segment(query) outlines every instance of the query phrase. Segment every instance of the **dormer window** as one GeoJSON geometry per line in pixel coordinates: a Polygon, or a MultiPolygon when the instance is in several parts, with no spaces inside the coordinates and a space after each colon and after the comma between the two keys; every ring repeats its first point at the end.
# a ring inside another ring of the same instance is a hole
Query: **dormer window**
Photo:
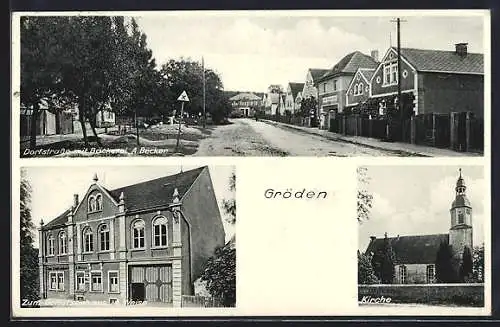
{"type": "Polygon", "coordinates": [[[99,193],[94,195],[89,196],[88,201],[88,212],[91,213],[95,212],[102,211],[102,194],[99,193]]]}

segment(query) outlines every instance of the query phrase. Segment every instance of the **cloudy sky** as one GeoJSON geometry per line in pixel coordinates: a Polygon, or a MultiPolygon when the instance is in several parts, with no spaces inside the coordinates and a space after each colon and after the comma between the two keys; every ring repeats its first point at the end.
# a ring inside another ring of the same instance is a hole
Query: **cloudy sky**
{"type": "Polygon", "coordinates": [[[390,21],[397,16],[406,21],[401,24],[401,46],[408,47],[448,50],[454,50],[454,43],[467,42],[471,52],[483,52],[483,16],[479,16],[477,12],[467,15],[447,12],[447,16],[426,15],[410,16],[418,11],[392,13],[387,11],[371,12],[370,16],[360,16],[359,12],[341,16],[336,12],[313,11],[269,12],[239,12],[210,13],[153,13],[136,17],[139,25],[148,38],[148,44],[160,65],[170,59],[183,57],[201,61],[204,56],[206,66],[220,73],[226,90],[265,91],[269,84],[285,84],[291,81],[300,82],[304,81],[308,68],[330,68],[345,55],[357,50],[370,55],[370,50],[378,50],[380,58],[391,44],[396,46],[396,24],[390,21]]]}
{"type": "MultiPolygon", "coordinates": [[[[451,166],[369,166],[367,174],[369,178],[367,190],[373,194],[373,207],[370,214],[370,220],[360,224],[358,244],[360,250],[365,251],[371,236],[383,237],[386,231],[389,237],[408,235],[418,235],[442,233],[448,233],[450,226],[450,215],[449,210],[455,197],[455,189],[459,167],[451,166]]],[[[484,212],[486,206],[485,195],[485,181],[482,167],[476,166],[462,166],[462,174],[467,188],[466,194],[471,203],[472,209],[473,235],[473,243],[478,245],[484,241],[484,227],[489,221],[484,212]]]]}
{"type": "MultiPolygon", "coordinates": [[[[46,223],[54,218],[72,205],[73,197],[75,193],[82,199],[91,183],[95,172],[98,176],[100,184],[109,189],[113,189],[132,184],[178,173],[182,167],[178,166],[106,166],[96,167],[90,166],[74,167],[57,166],[53,167],[26,167],[26,175],[32,187],[32,216],[34,223],[38,228],[41,218],[46,223]]],[[[229,191],[229,177],[234,170],[234,166],[209,166],[209,170],[212,180],[216,196],[218,200],[221,213],[224,217],[225,214],[221,207],[222,199],[235,198],[235,194],[229,191]]],[[[226,223],[223,216],[224,227],[226,231],[226,239],[230,238],[234,232],[234,228],[226,223]]],[[[183,171],[197,168],[200,166],[182,166],[183,171]]]]}

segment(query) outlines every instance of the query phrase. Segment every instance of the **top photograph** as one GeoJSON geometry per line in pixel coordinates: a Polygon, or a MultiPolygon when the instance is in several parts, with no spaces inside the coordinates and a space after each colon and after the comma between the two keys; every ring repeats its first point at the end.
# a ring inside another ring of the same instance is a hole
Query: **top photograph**
{"type": "Polygon", "coordinates": [[[14,157],[18,151],[20,158],[63,157],[126,157],[211,156],[406,157],[475,157],[485,155],[485,139],[489,138],[490,24],[488,11],[264,11],[29,13],[14,13],[12,21],[12,137],[14,157]]]}

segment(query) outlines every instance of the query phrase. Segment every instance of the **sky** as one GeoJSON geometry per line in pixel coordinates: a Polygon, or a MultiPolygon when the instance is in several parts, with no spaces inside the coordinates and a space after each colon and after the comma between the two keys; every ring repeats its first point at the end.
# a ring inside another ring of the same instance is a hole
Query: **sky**
{"type": "Polygon", "coordinates": [[[358,247],[361,251],[365,250],[370,240],[370,236],[383,237],[385,232],[391,237],[407,235],[419,235],[443,233],[448,233],[450,226],[450,205],[455,198],[455,188],[459,173],[458,169],[462,167],[462,174],[466,187],[466,194],[472,206],[473,244],[478,245],[484,241],[484,225],[490,221],[485,215],[486,202],[484,198],[488,195],[484,192],[486,186],[483,169],[479,166],[369,166],[366,171],[369,178],[366,188],[373,196],[372,207],[369,220],[360,224],[359,229],[358,247]]]}
{"type": "MultiPolygon", "coordinates": [[[[329,69],[348,53],[358,50],[368,55],[373,50],[378,50],[380,60],[391,44],[396,47],[396,24],[390,21],[397,17],[386,10],[367,16],[339,16],[338,12],[313,11],[270,12],[239,12],[219,13],[209,12],[165,14],[157,13],[136,17],[139,27],[147,36],[148,47],[153,50],[153,55],[160,65],[171,59],[188,58],[199,61],[204,57],[206,67],[214,70],[220,74],[226,90],[264,92],[270,84],[280,84],[284,86],[289,82],[304,82],[309,68],[318,68],[329,69]]],[[[401,25],[401,46],[428,49],[454,50],[454,43],[468,42],[470,52],[483,52],[483,16],[452,13],[456,16],[421,15],[416,11],[407,12],[399,16],[403,21],[401,25]]]]}
{"type": "MultiPolygon", "coordinates": [[[[39,228],[41,219],[46,223],[53,219],[73,204],[73,194],[78,194],[81,200],[93,181],[93,177],[96,172],[100,184],[108,189],[113,189],[161,177],[175,174],[180,172],[181,166],[103,166],[99,167],[93,166],[74,167],[62,166],[52,167],[26,167],[26,176],[32,187],[31,199],[32,217],[35,226],[39,228]]],[[[222,199],[234,198],[235,194],[229,190],[229,177],[234,170],[234,166],[209,166],[209,170],[222,217],[226,234],[226,241],[234,234],[234,227],[226,223],[225,219],[226,215],[222,207],[222,199]]],[[[183,171],[197,168],[200,166],[182,166],[183,171]]],[[[35,246],[38,246],[38,235],[36,235],[35,246]]]]}

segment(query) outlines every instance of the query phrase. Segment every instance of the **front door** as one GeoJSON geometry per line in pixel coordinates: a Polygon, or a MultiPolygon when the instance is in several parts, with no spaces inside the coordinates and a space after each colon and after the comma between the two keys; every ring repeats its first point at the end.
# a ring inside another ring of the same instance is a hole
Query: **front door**
{"type": "Polygon", "coordinates": [[[145,287],[144,283],[132,283],[131,286],[131,301],[138,302],[143,302],[145,299],[145,287]]]}

